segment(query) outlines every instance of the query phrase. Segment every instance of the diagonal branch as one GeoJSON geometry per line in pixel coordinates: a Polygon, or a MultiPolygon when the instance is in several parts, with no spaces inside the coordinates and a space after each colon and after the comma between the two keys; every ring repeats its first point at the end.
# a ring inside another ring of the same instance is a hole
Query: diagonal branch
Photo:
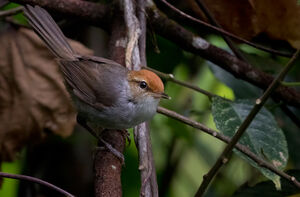
{"type": "MultiPolygon", "coordinates": [[[[270,75],[263,72],[238,59],[226,51],[215,46],[209,43],[200,37],[182,27],[174,21],[170,19],[156,7],[152,0],[148,0],[146,6],[146,10],[148,21],[157,33],[176,44],[185,50],[199,55],[226,70],[238,78],[246,81],[260,88],[265,89],[270,85],[274,78],[270,75]]],[[[41,6],[54,11],[83,20],[91,24],[101,27],[108,28],[107,26],[111,23],[112,19],[110,12],[110,7],[103,4],[77,0],[66,0],[62,1],[58,0],[10,0],[12,1],[23,4],[27,3],[41,6]]],[[[294,89],[280,85],[274,93],[274,96],[288,104],[296,107],[300,107],[300,93],[294,89]]]]}
{"type": "MultiPolygon", "coordinates": [[[[213,26],[213,25],[207,23],[191,16],[185,13],[174,6],[165,0],[161,0],[162,2],[174,11],[184,17],[189,19],[190,20],[206,27],[225,36],[227,36],[238,41],[245,43],[251,46],[264,51],[278,55],[287,57],[291,57],[292,55],[292,54],[279,51],[269,48],[256,44],[237,36],[229,32],[228,32],[223,29],[218,27],[218,25],[213,26]]],[[[198,0],[197,3],[199,3],[198,0]]],[[[205,14],[207,14],[206,12],[205,14]]],[[[202,7],[203,9],[203,6],[202,7]]]]}
{"type": "Polygon", "coordinates": [[[87,1],[75,0],[20,0],[9,0],[12,2],[23,4],[38,5],[47,9],[47,10],[54,11],[59,13],[63,13],[66,16],[72,17],[72,19],[77,19],[81,20],[86,21],[90,24],[91,24],[108,29],[108,28],[111,24],[113,16],[112,17],[111,7],[106,6],[105,4],[95,3],[87,1]]]}
{"type": "MultiPolygon", "coordinates": [[[[178,24],[174,21],[170,19],[163,13],[153,4],[148,6],[147,11],[151,25],[155,29],[157,33],[171,41],[175,43],[183,49],[198,55],[208,60],[229,72],[237,78],[244,80],[260,88],[265,89],[270,85],[274,78],[270,75],[261,71],[242,61],[237,58],[226,51],[215,46],[209,43],[205,40],[191,32],[187,30],[178,24]]],[[[275,97],[285,102],[290,105],[300,107],[300,93],[294,89],[280,85],[273,93],[274,97],[275,97]]]]}
{"type": "Polygon", "coordinates": [[[231,140],[225,148],[224,150],[214,165],[208,173],[203,177],[203,181],[198,190],[195,196],[198,197],[202,196],[205,192],[209,184],[214,177],[218,172],[225,162],[223,161],[228,161],[229,157],[232,152],[232,150],[253,120],[257,114],[263,106],[272,93],[278,86],[290,69],[292,68],[293,64],[299,55],[300,51],[299,49],[279,74],[274,80],[262,96],[263,97],[256,99],[256,103],[246,118],[240,126],[231,140]]]}

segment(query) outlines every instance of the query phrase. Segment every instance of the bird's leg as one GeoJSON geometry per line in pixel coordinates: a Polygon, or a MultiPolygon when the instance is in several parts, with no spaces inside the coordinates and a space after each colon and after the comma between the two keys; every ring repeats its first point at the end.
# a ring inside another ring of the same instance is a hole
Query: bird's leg
{"type": "Polygon", "coordinates": [[[124,164],[124,159],[125,161],[123,154],[121,153],[117,150],[110,144],[104,140],[99,136],[97,134],[92,128],[88,126],[85,120],[86,119],[84,119],[78,115],[77,116],[77,120],[78,124],[82,126],[84,128],[92,135],[96,138],[97,138],[99,142],[100,142],[115,156],[119,159],[120,159],[121,163],[124,164]]]}

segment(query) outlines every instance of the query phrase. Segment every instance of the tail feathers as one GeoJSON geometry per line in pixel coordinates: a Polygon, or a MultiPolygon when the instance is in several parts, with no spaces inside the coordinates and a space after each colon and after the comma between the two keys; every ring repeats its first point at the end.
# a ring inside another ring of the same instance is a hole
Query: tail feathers
{"type": "Polygon", "coordinates": [[[39,36],[46,44],[53,54],[58,58],[70,60],[74,60],[76,59],[75,54],[68,42],[66,38],[58,26],[53,19],[48,13],[47,11],[42,8],[38,6],[33,7],[29,5],[25,5],[24,13],[28,20],[30,25],[32,26],[35,31],[39,36]]]}

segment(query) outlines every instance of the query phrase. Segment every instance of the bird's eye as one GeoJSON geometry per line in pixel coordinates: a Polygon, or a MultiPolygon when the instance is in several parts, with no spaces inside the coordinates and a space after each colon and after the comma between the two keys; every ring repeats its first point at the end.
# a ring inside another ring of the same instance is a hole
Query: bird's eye
{"type": "Polygon", "coordinates": [[[147,83],[145,81],[141,81],[139,84],[140,88],[144,89],[147,88],[147,83]]]}

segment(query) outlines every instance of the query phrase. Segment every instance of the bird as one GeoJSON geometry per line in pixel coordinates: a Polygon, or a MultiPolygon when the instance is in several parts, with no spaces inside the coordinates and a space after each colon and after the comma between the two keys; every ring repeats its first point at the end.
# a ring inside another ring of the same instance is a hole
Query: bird
{"type": "Polygon", "coordinates": [[[71,96],[74,106],[77,111],[80,122],[91,122],[98,125],[102,128],[109,129],[126,129],[131,128],[143,122],[150,120],[156,112],[160,99],[171,99],[164,91],[164,85],[161,79],[153,72],[146,69],[136,70],[130,70],[114,61],[106,58],[94,56],[87,56],[76,53],[71,47],[63,33],[54,20],[47,11],[39,6],[34,6],[26,5],[24,8],[24,13],[30,25],[39,37],[41,38],[57,60],[65,82],[67,89],[71,96]]]}

